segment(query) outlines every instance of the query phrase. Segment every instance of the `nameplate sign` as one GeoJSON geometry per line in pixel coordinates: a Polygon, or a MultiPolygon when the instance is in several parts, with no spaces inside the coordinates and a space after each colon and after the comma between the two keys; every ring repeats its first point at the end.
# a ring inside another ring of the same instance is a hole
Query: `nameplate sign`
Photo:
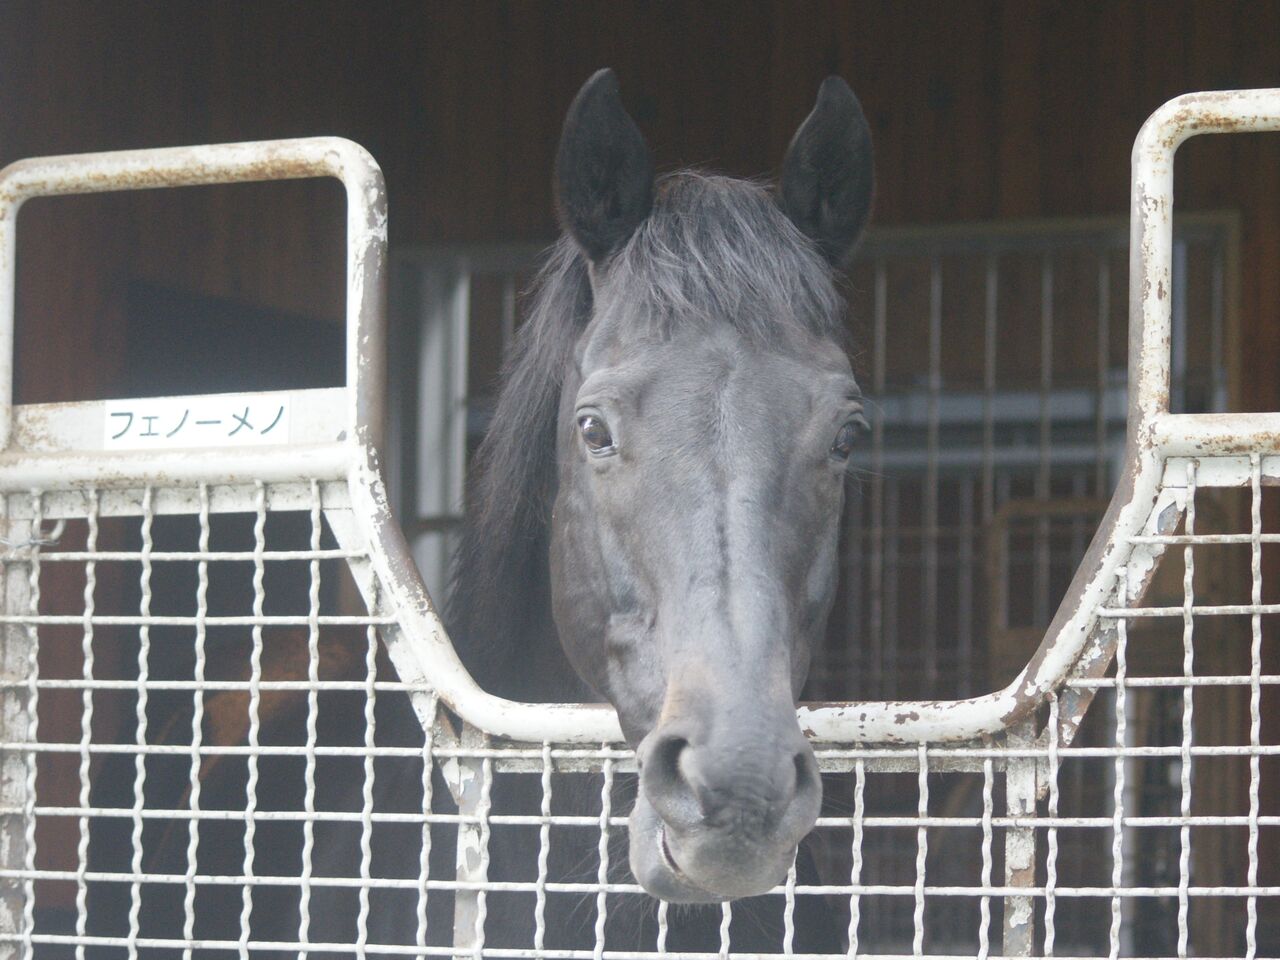
{"type": "Polygon", "coordinates": [[[104,406],[103,449],[145,449],[235,447],[280,444],[289,442],[290,403],[286,394],[227,395],[214,396],[119,400],[105,401],[104,406]]]}

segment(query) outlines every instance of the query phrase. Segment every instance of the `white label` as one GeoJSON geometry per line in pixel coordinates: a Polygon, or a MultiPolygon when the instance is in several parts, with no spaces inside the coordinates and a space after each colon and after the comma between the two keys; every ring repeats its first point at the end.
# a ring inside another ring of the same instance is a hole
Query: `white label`
{"type": "Polygon", "coordinates": [[[105,401],[104,406],[103,449],[141,449],[231,447],[288,443],[289,437],[289,399],[283,395],[212,395],[188,398],[164,398],[105,401]]]}

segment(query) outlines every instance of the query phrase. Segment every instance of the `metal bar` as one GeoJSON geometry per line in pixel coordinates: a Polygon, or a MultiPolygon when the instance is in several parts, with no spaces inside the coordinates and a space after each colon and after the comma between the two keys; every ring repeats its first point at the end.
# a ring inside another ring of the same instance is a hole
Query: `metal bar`
{"type": "MultiPolygon", "coordinates": [[[[537,878],[535,886],[534,931],[533,945],[536,956],[540,956],[545,948],[546,924],[546,885],[548,881],[550,846],[550,830],[552,815],[552,782],[553,762],[550,743],[542,744],[542,759],[540,785],[541,789],[539,828],[539,846],[537,860],[537,878]]],[[[427,873],[424,860],[423,880],[427,873]]]]}
{"type": "MultiPolygon", "coordinates": [[[[1038,414],[1039,454],[1035,483],[1035,497],[1042,502],[1050,501],[1052,495],[1051,482],[1052,413],[1050,399],[1053,383],[1053,340],[1054,280],[1053,261],[1047,253],[1041,260],[1040,357],[1039,407],[1038,414]]],[[[1034,536],[1033,599],[1033,622],[1038,627],[1048,623],[1050,602],[1050,524],[1047,515],[1036,519],[1034,536]]]]}
{"type": "MultiPolygon", "coordinates": [[[[914,769],[915,748],[835,748],[816,743],[815,748],[820,764],[859,759],[885,761],[877,770],[897,772],[914,769]]],[[[933,759],[950,758],[974,762],[971,766],[946,768],[980,770],[982,758],[990,757],[1005,760],[1048,757],[1047,748],[1039,746],[990,748],[977,747],[950,748],[940,746],[929,748],[933,759]]],[[[1059,748],[1062,757],[1178,757],[1182,751],[1179,745],[1162,746],[1096,747],[1071,746],[1059,748]]],[[[485,758],[510,761],[531,761],[510,768],[537,771],[538,750],[515,747],[495,749],[438,747],[436,756],[448,758],[485,758]]],[[[621,750],[604,754],[571,750],[553,751],[554,756],[565,759],[564,769],[599,769],[605,759],[631,761],[634,755],[621,750]],[[573,767],[573,761],[581,761],[583,767],[573,767]]],[[[1192,756],[1280,756],[1280,745],[1263,745],[1256,751],[1245,745],[1192,746],[1192,756]]],[[[63,743],[2,741],[0,749],[17,753],[80,753],[80,744],[76,741],[63,743]]],[[[259,756],[294,757],[306,756],[302,745],[260,746],[259,756]]],[[[248,748],[243,746],[206,746],[201,748],[201,756],[248,756],[248,748]]],[[[142,752],[157,755],[188,755],[189,745],[166,744],[147,744],[142,752]]],[[[316,756],[365,756],[363,747],[318,746],[316,756]]],[[[95,744],[90,745],[91,754],[133,754],[136,748],[130,744],[95,744]]],[[[374,756],[399,757],[418,757],[419,748],[379,746],[373,752],[374,756]]],[[[1125,686],[1140,686],[1136,681],[1125,686]]]]}
{"type": "MultiPolygon", "coordinates": [[[[1252,886],[1257,884],[1259,864],[1261,709],[1260,695],[1262,644],[1261,617],[1256,613],[1250,617],[1250,666],[1249,739],[1252,750],[1249,760],[1247,868],[1247,882],[1252,886]]],[[[1251,457],[1251,496],[1250,529],[1253,540],[1250,552],[1251,602],[1260,607],[1262,591],[1261,562],[1262,499],[1260,456],[1255,452],[1251,457]]],[[[1257,898],[1250,895],[1246,907],[1246,957],[1251,960],[1257,955],[1257,898]]]]}
{"type": "Polygon", "coordinates": [[[1211,268],[1210,361],[1211,389],[1208,401],[1210,411],[1219,411],[1228,409],[1227,389],[1228,385],[1225,350],[1226,333],[1225,329],[1226,303],[1225,257],[1221,249],[1215,248],[1211,268]]]}
{"type": "MultiPolygon", "coordinates": [[[[326,559],[353,559],[366,555],[360,552],[337,549],[327,550],[316,548],[312,550],[213,551],[205,549],[192,551],[154,551],[147,556],[153,564],[163,562],[221,562],[234,561],[247,562],[288,560],[292,561],[307,560],[315,562],[326,559]]],[[[104,551],[95,550],[42,552],[41,558],[43,563],[63,561],[81,563],[101,561],[115,561],[128,562],[141,561],[143,554],[139,551],[104,551]]]]}
{"type": "MultiPolygon", "coordinates": [[[[1054,890],[1055,897],[1100,900],[1123,896],[1128,904],[1139,899],[1177,898],[1178,886],[1101,885],[1097,886],[1060,886],[1054,890]]],[[[1042,899],[1048,895],[1043,886],[925,885],[923,896],[979,899],[986,896],[1042,899]]],[[[844,884],[796,885],[796,896],[853,895],[901,898],[905,902],[915,898],[918,887],[913,883],[899,884],[866,884],[856,887],[844,884]]],[[[482,895],[494,892],[532,893],[536,887],[534,881],[483,881],[429,880],[426,885],[431,890],[445,890],[482,895]]],[[[1280,898],[1280,886],[1191,886],[1189,895],[1196,898],[1243,897],[1280,898]]],[[[168,874],[94,871],[87,872],[89,882],[117,883],[128,882],[180,886],[186,881],[182,874],[168,874]]],[[[418,890],[420,881],[416,878],[372,878],[367,885],[371,890],[418,890]]],[[[0,871],[0,878],[19,879],[38,875],[41,880],[69,881],[75,878],[75,871],[42,870],[37,872],[0,871]]],[[[595,881],[548,883],[547,890],[555,893],[598,894],[601,888],[595,881]]],[[[314,879],[315,885],[335,889],[357,890],[366,883],[357,877],[323,877],[314,879]]],[[[202,886],[238,886],[248,881],[242,876],[198,875],[195,881],[202,886]]],[[[257,887],[284,887],[296,885],[295,877],[257,876],[250,881],[257,887]]],[[[638,884],[610,883],[603,889],[610,894],[645,894],[638,884]]],[[[21,934],[0,934],[0,943],[23,939],[21,934]]],[[[765,895],[784,896],[787,890],[780,883],[765,895]]],[[[148,938],[138,937],[138,946],[143,948],[148,938]]],[[[582,951],[585,958],[593,957],[593,951],[582,951]]],[[[239,941],[231,941],[233,951],[238,949],[239,941]]],[[[315,944],[311,948],[319,952],[323,945],[315,944]]],[[[32,937],[33,942],[39,942],[39,935],[32,937]]]]}
{"type": "MultiPolygon", "coordinates": [[[[855,769],[854,798],[852,833],[852,846],[850,876],[850,885],[857,887],[861,881],[863,865],[865,834],[865,800],[866,766],[864,761],[858,760],[855,769]]],[[[861,897],[856,893],[850,895],[850,916],[847,934],[848,944],[847,957],[851,960],[858,955],[861,915],[861,897]]]]}
{"type": "MultiPolygon", "coordinates": [[[[24,880],[22,924],[24,957],[29,960],[35,955],[31,937],[35,930],[35,889],[34,874],[36,855],[36,818],[34,814],[38,769],[38,758],[34,753],[27,756],[25,775],[25,800],[27,808],[24,818],[24,833],[22,847],[24,870],[33,875],[24,880]]],[[[40,642],[38,628],[32,626],[27,629],[25,649],[27,654],[26,733],[33,741],[38,739],[39,709],[39,692],[36,682],[39,676],[39,662],[40,642]]],[[[26,559],[28,589],[27,594],[28,608],[34,615],[39,609],[41,587],[40,574],[40,551],[37,545],[26,559]]],[[[38,541],[42,535],[41,491],[33,490],[30,495],[32,510],[32,537],[38,541]]]]}
{"type": "MultiPolygon", "coordinates": [[[[602,960],[638,960],[643,957],[659,960],[719,960],[721,954],[713,952],[681,951],[650,953],[630,951],[605,951],[602,960]]],[[[388,956],[452,956],[452,948],[379,945],[371,953],[388,956]]],[[[513,960],[532,960],[536,956],[531,950],[511,947],[486,948],[483,956],[509,958],[513,960]]],[[[568,949],[549,949],[542,954],[549,960],[593,960],[593,952],[568,949]]],[[[148,948],[172,949],[186,945],[184,941],[171,938],[154,937],[141,940],[140,944],[148,948]]],[[[248,943],[251,950],[277,951],[290,949],[292,945],[277,942],[252,940],[248,943]]],[[[227,941],[206,938],[194,941],[191,946],[203,950],[229,949],[227,941]]],[[[315,952],[334,953],[350,953],[350,944],[327,943],[314,945],[315,952]]],[[[735,952],[732,956],[738,960],[776,960],[777,953],[735,952]]],[[[34,939],[39,944],[57,945],[71,943],[75,938],[56,935],[43,935],[34,939]]],[[[890,953],[868,953],[861,955],[867,960],[901,960],[901,955],[890,953]]],[[[109,937],[90,937],[85,942],[95,946],[116,946],[117,939],[109,937]]],[[[827,954],[794,954],[796,960],[830,960],[827,954]]],[[[954,960],[954,954],[929,954],[919,960],[954,960]]],[[[1106,958],[1082,955],[1071,960],[1106,960],[1106,958]]],[[[1153,956],[1148,960],[1177,960],[1172,957],[1153,956]]],[[[1001,956],[992,956],[988,960],[1007,960],[1001,956]]]]}
{"type": "MultiPolygon", "coordinates": [[[[430,722],[425,725],[422,755],[422,769],[421,778],[423,821],[421,833],[418,870],[420,889],[416,910],[415,943],[420,946],[426,945],[428,931],[428,893],[426,882],[430,876],[430,860],[432,848],[432,833],[429,817],[433,808],[434,790],[433,777],[436,767],[435,751],[437,722],[430,722]]],[[[433,719],[438,713],[438,705],[432,697],[429,709],[433,719]]]]}
{"type": "Polygon", "coordinates": [[[376,692],[374,686],[377,674],[376,659],[379,642],[375,628],[371,624],[365,630],[365,668],[363,760],[361,802],[360,859],[359,863],[360,881],[357,922],[356,953],[363,960],[368,948],[368,927],[370,907],[369,892],[372,873],[372,820],[375,786],[375,759],[372,752],[376,741],[376,692]]]}
{"type": "MultiPolygon", "coordinates": [[[[258,802],[257,787],[259,777],[258,754],[260,747],[260,717],[263,641],[262,625],[258,623],[252,627],[249,664],[248,733],[247,743],[249,750],[247,761],[248,775],[245,792],[246,824],[243,836],[243,876],[251,881],[255,874],[255,821],[252,816],[258,802]]],[[[265,551],[266,498],[265,484],[258,482],[256,491],[253,535],[255,552],[265,551]]],[[[250,921],[253,908],[252,882],[242,888],[240,921],[241,931],[240,954],[241,960],[248,960],[247,942],[251,931],[250,921]]],[[[265,592],[264,587],[265,563],[259,558],[254,561],[252,586],[253,592],[253,610],[255,618],[261,618],[264,612],[265,592]]]]}
{"type": "Polygon", "coordinates": [[[960,691],[963,695],[971,695],[979,681],[979,675],[974,663],[975,649],[973,640],[974,596],[974,544],[977,534],[973,521],[975,486],[972,476],[967,476],[959,483],[959,522],[957,556],[957,650],[956,657],[962,671],[960,691]]]}
{"type": "Polygon", "coordinates": [[[70,487],[98,487],[105,492],[110,488],[151,486],[195,486],[202,482],[212,485],[242,484],[258,479],[272,483],[344,480],[360,450],[344,443],[297,446],[226,450],[198,450],[155,453],[133,451],[120,453],[102,451],[53,455],[15,451],[0,454],[0,490],[24,490],[33,485],[62,489],[70,487]]]}
{"type": "MultiPolygon", "coordinates": [[[[198,856],[201,803],[204,705],[207,657],[207,625],[209,573],[207,560],[198,563],[196,596],[197,608],[197,622],[195,630],[192,698],[191,745],[189,772],[189,810],[186,883],[184,894],[184,938],[191,939],[194,935],[196,885],[194,879],[198,871],[198,856]]],[[[200,551],[207,552],[210,544],[209,494],[207,485],[201,483],[198,544],[200,551]]],[[[93,628],[92,620],[93,606],[86,602],[86,637],[93,628]]],[[[83,836],[84,850],[79,857],[81,866],[87,866],[87,828],[83,836]]],[[[89,753],[87,735],[82,752],[82,763],[87,769],[89,753]]],[[[96,530],[85,545],[91,550],[96,549],[96,530]]],[[[91,692],[85,691],[86,712],[92,701],[91,692]]],[[[87,783],[81,803],[86,806],[89,795],[87,783]]],[[[304,876],[310,865],[308,855],[304,853],[304,876]]],[[[192,960],[190,947],[184,950],[184,960],[192,960]]],[[[301,916],[306,917],[305,901],[301,916]]]]}
{"type": "Polygon", "coordinates": [[[1098,299],[1097,320],[1095,417],[1095,437],[1096,447],[1094,496],[1101,498],[1110,494],[1107,474],[1109,441],[1106,402],[1110,385],[1110,349],[1111,285],[1110,262],[1105,252],[1099,258],[1097,295],[1098,299]]]}
{"type": "MultiPolygon", "coordinates": [[[[594,930],[595,944],[594,953],[597,960],[602,960],[605,948],[605,937],[608,914],[607,907],[607,893],[609,866],[609,846],[612,804],[614,761],[606,760],[603,765],[600,790],[601,812],[599,818],[599,837],[597,847],[597,880],[600,890],[596,898],[596,920],[594,930]]],[[[727,913],[722,932],[722,953],[728,953],[727,913]]]]}
{"type": "MultiPolygon", "coordinates": [[[[142,748],[147,747],[148,733],[148,693],[145,683],[149,675],[150,663],[151,619],[150,609],[152,596],[151,565],[147,556],[152,546],[152,533],[154,517],[151,511],[151,487],[144,491],[141,537],[144,556],[140,571],[139,642],[137,657],[137,675],[141,684],[135,704],[135,741],[131,849],[132,856],[131,871],[136,876],[142,873],[143,853],[143,819],[141,815],[145,800],[146,768],[146,755],[142,748]]],[[[136,960],[138,951],[137,940],[140,934],[140,914],[142,903],[142,893],[140,880],[131,881],[129,893],[128,940],[128,952],[130,960],[136,960]]]]}
{"type": "MultiPolygon", "coordinates": [[[[32,737],[27,707],[33,653],[28,632],[15,623],[1,627],[5,639],[0,654],[4,678],[14,685],[6,688],[0,702],[0,727],[21,749],[32,737]]],[[[28,794],[27,766],[33,759],[18,749],[0,751],[0,799],[6,810],[3,826],[4,845],[0,845],[0,862],[7,869],[25,864],[26,825],[36,799],[28,794]]],[[[3,610],[14,611],[28,609],[30,582],[22,563],[14,558],[0,567],[4,592],[3,610]]],[[[15,884],[0,885],[0,936],[19,936],[24,929],[25,891],[15,884]]],[[[0,495],[0,504],[8,538],[27,541],[32,535],[32,522],[12,520],[12,503],[16,495],[0,495]]]]}
{"type": "Polygon", "coordinates": [[[1055,694],[1049,697],[1049,714],[1046,729],[1049,753],[1049,766],[1047,778],[1049,824],[1046,828],[1046,865],[1043,955],[1051,958],[1054,954],[1056,935],[1056,894],[1059,848],[1058,828],[1055,821],[1059,818],[1060,794],[1059,778],[1060,768],[1059,737],[1059,700],[1055,694]]]}
{"type": "MultiPolygon", "coordinates": [[[[91,761],[88,747],[92,739],[94,700],[92,689],[95,667],[93,614],[96,601],[96,563],[91,560],[86,563],[83,602],[86,620],[82,629],[82,679],[86,682],[81,702],[81,751],[79,769],[79,806],[84,808],[89,806],[91,786],[91,761]]],[[[78,819],[77,865],[80,875],[77,881],[76,904],[76,935],[82,937],[87,933],[88,912],[88,886],[83,875],[87,869],[90,837],[88,816],[81,815],[78,819]]],[[[86,549],[96,551],[99,534],[98,495],[96,490],[89,492],[90,504],[86,536],[86,549]]],[[[184,938],[192,936],[194,887],[189,885],[184,902],[184,938]]],[[[192,743],[199,745],[199,722],[201,718],[202,694],[196,693],[193,715],[192,743]]],[[[191,797],[193,810],[199,808],[199,783],[195,772],[198,765],[198,755],[193,758],[191,797]]],[[[203,671],[203,637],[198,632],[196,640],[196,657],[195,678],[201,680],[203,671]]],[[[192,839],[188,846],[189,874],[194,874],[193,846],[198,826],[193,820],[188,832],[192,839]]],[[[84,948],[79,944],[76,949],[76,960],[85,960],[84,948]]],[[[190,960],[189,951],[184,951],[184,960],[190,960]]]]}
{"type": "MultiPolygon", "coordinates": [[[[1079,558],[1083,555],[1087,540],[1086,533],[1093,526],[1092,522],[1086,522],[1086,518],[1082,514],[1070,518],[1071,533],[1070,552],[1070,559],[1073,564],[1078,563],[1079,558]]],[[[1088,500],[1088,475],[1086,470],[1074,470],[1071,476],[1072,484],[1071,499],[1077,502],[1088,500]]]]}
{"type": "Polygon", "coordinates": [[[877,696],[889,697],[898,695],[899,648],[898,607],[899,600],[900,542],[899,504],[900,486],[898,479],[889,479],[886,484],[885,520],[886,524],[885,569],[885,612],[883,632],[881,685],[877,690],[877,696]]]}
{"type": "Polygon", "coordinates": [[[922,956],[924,951],[925,919],[926,898],[925,893],[925,880],[928,845],[928,825],[929,786],[928,781],[929,770],[927,746],[923,743],[918,746],[917,796],[915,878],[912,953],[914,957],[922,956]]]}
{"type": "Polygon", "coordinates": [[[1173,161],[1176,150],[1187,138],[1200,134],[1280,130],[1280,89],[1194,93],[1171,99],[1152,114],[1139,133],[1133,149],[1133,186],[1131,198],[1130,253],[1130,339],[1131,443],[1140,443],[1142,428],[1159,414],[1167,412],[1171,361],[1168,343],[1170,329],[1172,233],[1173,161]]]}
{"type": "Polygon", "coordinates": [[[347,374],[348,398],[347,424],[350,438],[379,446],[383,438],[385,382],[386,200],[381,170],[364,148],[347,139],[323,137],[32,158],[18,161],[0,171],[0,450],[9,446],[12,419],[12,377],[16,224],[20,206],[32,197],[68,195],[209,184],[324,177],[340,179],[347,197],[347,374]]]}
{"type": "Polygon", "coordinates": [[[928,381],[926,447],[926,465],[924,482],[922,521],[924,536],[922,547],[923,579],[922,643],[925,689],[932,690],[937,688],[938,668],[938,542],[939,477],[938,460],[939,438],[939,398],[942,388],[941,351],[942,347],[942,274],[940,261],[934,256],[930,264],[929,322],[928,327],[928,381]]]}
{"type": "Polygon", "coordinates": [[[984,345],[982,414],[983,432],[982,478],[983,502],[982,518],[984,525],[990,521],[996,506],[994,479],[995,448],[994,435],[994,413],[996,384],[998,301],[998,261],[995,253],[989,253],[986,261],[985,276],[984,345]]]}
{"type": "MultiPolygon", "coordinates": [[[[138,615],[94,615],[89,621],[97,625],[136,626],[144,628],[154,626],[197,626],[201,620],[196,616],[165,616],[142,613],[138,615]]],[[[311,619],[306,615],[263,615],[244,616],[206,616],[203,621],[206,626],[307,626],[311,619]]],[[[28,613],[0,616],[0,624],[24,624],[29,626],[80,625],[85,621],[84,615],[45,615],[28,613]]],[[[358,626],[381,625],[391,626],[397,623],[392,615],[326,615],[319,618],[320,624],[329,626],[340,625],[358,626]]]]}
{"type": "MultiPolygon", "coordinates": [[[[1178,765],[1180,777],[1180,812],[1185,817],[1191,814],[1191,796],[1193,721],[1193,687],[1188,683],[1182,687],[1182,708],[1181,751],[1178,765]]],[[[1189,544],[1184,547],[1182,659],[1182,672],[1185,679],[1194,676],[1194,586],[1195,558],[1193,546],[1189,544]]],[[[1187,957],[1189,935],[1188,926],[1189,902],[1188,893],[1191,877],[1191,829],[1184,824],[1179,831],[1178,953],[1180,957],[1187,957]]],[[[1186,463],[1186,505],[1184,529],[1189,537],[1195,537],[1196,509],[1196,462],[1191,460],[1186,463]]]]}
{"type": "Polygon", "coordinates": [[[1187,246],[1186,241],[1174,238],[1171,274],[1171,281],[1171,321],[1169,345],[1171,369],[1171,392],[1169,400],[1171,412],[1188,412],[1187,402],[1187,338],[1188,334],[1186,292],[1187,262],[1187,246]]]}
{"type": "MultiPolygon", "coordinates": [[[[1014,827],[1006,829],[1004,851],[1005,887],[1014,892],[1006,894],[1004,901],[1003,953],[1008,956],[1029,956],[1034,953],[1035,929],[1033,899],[1021,889],[1035,886],[1036,832],[1034,827],[1014,827]]],[[[1005,806],[1010,818],[1034,818],[1036,810],[1037,782],[1037,762],[1029,759],[1010,761],[1006,769],[1005,786],[1005,806]]],[[[1034,729],[1029,721],[1024,721],[1008,735],[1010,745],[1017,746],[1034,741],[1034,729]]]]}
{"type": "Polygon", "coordinates": [[[467,260],[460,259],[429,275],[424,283],[416,321],[422,332],[416,369],[418,390],[422,391],[415,444],[417,467],[417,489],[406,493],[406,503],[412,504],[411,516],[418,519],[410,536],[418,569],[428,590],[439,596],[447,584],[453,524],[448,519],[457,516],[462,508],[467,439],[468,394],[467,363],[471,306],[471,276],[467,260]]]}
{"type": "MultiPolygon", "coordinates": [[[[1112,864],[1111,881],[1114,888],[1124,884],[1126,862],[1124,854],[1126,795],[1126,763],[1124,747],[1127,743],[1127,707],[1125,681],[1127,662],[1127,621],[1122,620],[1117,623],[1117,639],[1115,657],[1114,732],[1115,742],[1120,749],[1114,760],[1112,775],[1112,815],[1113,819],[1111,855],[1112,864]]],[[[1111,960],[1118,958],[1122,948],[1121,935],[1123,924],[1124,908],[1121,896],[1113,896],[1111,902],[1111,919],[1109,935],[1111,960]]],[[[1129,568],[1123,567],[1116,575],[1116,589],[1120,603],[1127,602],[1130,591],[1129,568]]]]}
{"type": "MultiPolygon", "coordinates": [[[[817,829],[914,828],[920,826],[965,831],[984,826],[988,819],[972,816],[912,816],[820,817],[816,823],[817,829]]],[[[1250,815],[1124,816],[1123,826],[1138,829],[1160,829],[1188,827],[1248,827],[1251,821],[1250,815]]],[[[988,824],[994,828],[1089,828],[1104,831],[1113,825],[1113,816],[1000,816],[990,815],[988,824]]],[[[362,824],[363,811],[299,811],[258,809],[251,814],[257,822],[322,823],[362,824]]],[[[488,818],[490,825],[575,827],[597,831],[600,825],[599,816],[491,814],[488,818]]],[[[436,813],[396,813],[375,811],[369,816],[372,823],[431,825],[480,824],[479,815],[436,813]]],[[[37,804],[32,810],[37,818],[99,818],[132,819],[132,809],[115,807],[48,806],[37,804]]],[[[141,814],[144,820],[242,821],[247,815],[243,810],[144,809],[141,814]]],[[[850,767],[856,772],[858,765],[873,773],[887,772],[870,760],[860,759],[850,767]]],[[[1280,816],[1259,815],[1257,822],[1260,827],[1280,827],[1280,816]]],[[[628,817],[610,816],[609,828],[626,828],[628,817]]],[[[916,766],[917,747],[903,766],[893,769],[895,773],[916,766]]],[[[935,772],[948,773],[958,772],[949,765],[934,765],[935,772]]],[[[971,769],[980,773],[987,762],[995,761],[989,756],[971,769]]],[[[496,772],[512,772],[494,757],[496,772]]],[[[1068,751],[1059,749],[1058,760],[1072,759],[1068,751]]],[[[187,880],[185,875],[167,874],[174,882],[187,880]]],[[[3,811],[8,815],[22,814],[24,807],[3,811]]],[[[627,769],[619,761],[611,760],[617,770],[627,769]]],[[[533,772],[540,768],[533,764],[522,771],[533,772]]],[[[1250,884],[1239,889],[1252,889],[1257,885],[1250,884]]]]}
{"type": "MultiPolygon", "coordinates": [[[[492,775],[492,760],[484,759],[445,762],[444,773],[460,812],[475,819],[460,825],[457,833],[456,874],[459,892],[455,898],[453,941],[457,957],[471,956],[478,959],[483,956],[487,908],[485,891],[494,887],[488,879],[489,800],[492,775]]],[[[463,728],[463,744],[483,744],[487,739],[483,734],[470,728],[463,728]]]]}
{"type": "Polygon", "coordinates": [[[504,357],[512,342],[515,331],[517,314],[516,299],[517,292],[514,277],[507,273],[503,278],[502,285],[502,300],[500,329],[502,354],[504,357]]]}
{"type": "MultiPolygon", "coordinates": [[[[868,626],[870,650],[870,688],[879,694],[883,691],[885,662],[884,636],[885,614],[886,540],[884,454],[884,439],[885,427],[883,409],[878,405],[872,405],[871,496],[871,553],[869,565],[870,614],[868,626]]],[[[874,397],[883,395],[886,379],[887,325],[887,269],[883,260],[876,260],[875,265],[874,292],[873,372],[872,387],[874,397]]]]}
{"type": "MultiPolygon", "coordinates": [[[[827,690],[824,695],[831,696],[830,674],[837,671],[845,677],[849,676],[853,658],[852,651],[856,651],[865,640],[864,605],[866,572],[864,563],[865,543],[864,501],[860,491],[854,491],[846,483],[846,504],[843,514],[843,539],[846,545],[842,570],[840,575],[846,590],[845,615],[845,638],[842,648],[835,652],[834,662],[829,664],[822,679],[827,690]]],[[[859,663],[852,668],[861,672],[865,665],[859,663]]]]}
{"type": "MultiPolygon", "coordinates": [[[[983,761],[982,812],[981,824],[982,830],[980,883],[984,888],[992,886],[994,833],[993,813],[994,809],[994,763],[990,757],[983,761]]],[[[990,952],[991,904],[991,896],[983,896],[980,901],[979,941],[978,960],[987,960],[990,952]]]]}

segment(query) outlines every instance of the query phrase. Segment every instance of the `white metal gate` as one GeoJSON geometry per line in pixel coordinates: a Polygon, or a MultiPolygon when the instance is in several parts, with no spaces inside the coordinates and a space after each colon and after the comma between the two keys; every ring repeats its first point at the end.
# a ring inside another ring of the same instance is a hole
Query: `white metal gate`
{"type": "Polygon", "coordinates": [[[625,788],[634,768],[609,708],[504,702],[477,688],[458,662],[386,506],[375,450],[382,406],[385,203],[378,169],[360,147],[333,138],[21,161],[0,174],[0,356],[11,357],[16,213],[30,196],[292,177],[335,176],[348,195],[348,376],[345,390],[11,407],[11,363],[0,367],[0,481],[4,518],[0,938],[8,954],[78,957],[168,954],[588,957],[802,954],[819,924],[836,930],[820,955],[1249,956],[1279,950],[1280,876],[1259,852],[1280,830],[1280,818],[1262,811],[1280,773],[1280,746],[1262,735],[1280,678],[1262,665],[1264,619],[1280,612],[1264,595],[1264,563],[1280,532],[1263,529],[1264,500],[1280,477],[1280,414],[1169,413],[1172,158],[1192,134],[1280,128],[1280,90],[1182,96],[1153,115],[1135,145],[1131,248],[1130,408],[1125,472],[1095,539],[1038,651],[1008,687],[970,700],[811,704],[799,710],[833,796],[847,796],[850,809],[825,811],[815,831],[823,870],[796,870],[760,907],[724,906],[705,942],[706,917],[654,906],[625,872],[625,788]],[[914,870],[889,877],[865,869],[864,846],[875,832],[915,849],[914,870]],[[1177,833],[1177,883],[1144,884],[1142,854],[1155,831],[1177,833]],[[1068,770],[1106,783],[1105,804],[1062,816],[1060,786],[1068,770]],[[904,941],[864,920],[878,900],[910,903],[913,935],[904,941]],[[908,779],[915,786],[916,815],[882,814],[879,793],[908,779]],[[1175,802],[1156,813],[1140,797],[1160,777],[1175,802]],[[1233,716],[1208,743],[1196,718],[1209,710],[1233,716]],[[1175,603],[1145,601],[1151,583],[1173,584],[1175,603]],[[943,901],[950,930],[938,931],[929,918],[943,901]],[[1215,603],[1195,602],[1211,579],[1215,603]]]}

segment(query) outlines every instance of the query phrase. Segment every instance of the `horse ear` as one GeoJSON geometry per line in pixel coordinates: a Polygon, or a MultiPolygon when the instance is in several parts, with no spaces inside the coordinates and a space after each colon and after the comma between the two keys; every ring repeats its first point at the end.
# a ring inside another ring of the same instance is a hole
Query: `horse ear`
{"type": "Polygon", "coordinates": [[[872,202],[874,179],[870,129],[860,104],[846,82],[838,76],[830,76],[822,83],[815,106],[792,138],[784,159],[780,184],[780,205],[797,227],[814,241],[832,265],[839,265],[855,244],[867,222],[872,202]]]}
{"type": "Polygon", "coordinates": [[[597,71],[582,87],[567,112],[556,161],[555,174],[556,205],[561,224],[594,263],[602,261],[621,248],[651,211],[654,181],[652,158],[643,136],[621,103],[618,81],[611,68],[597,71]]]}

